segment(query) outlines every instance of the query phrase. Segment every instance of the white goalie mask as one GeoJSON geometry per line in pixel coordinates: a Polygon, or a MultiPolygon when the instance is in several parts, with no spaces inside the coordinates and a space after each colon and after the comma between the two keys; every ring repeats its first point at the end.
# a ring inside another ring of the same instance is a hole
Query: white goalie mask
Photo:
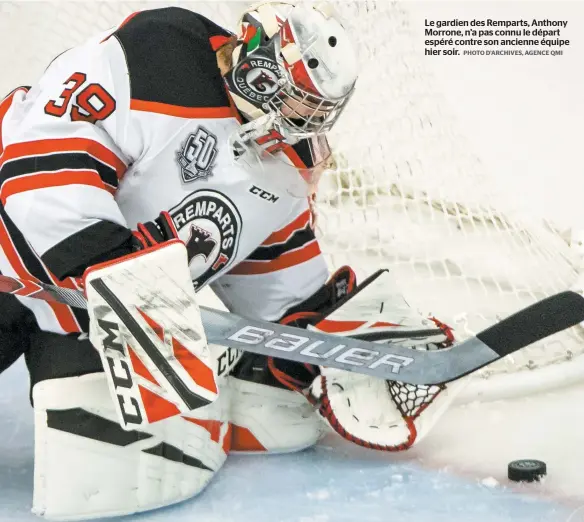
{"type": "Polygon", "coordinates": [[[357,75],[357,57],[349,37],[330,4],[295,4],[282,2],[265,2],[254,6],[245,12],[240,21],[241,31],[233,57],[233,66],[226,76],[227,84],[235,104],[247,121],[234,139],[235,147],[241,151],[252,148],[261,153],[277,154],[304,141],[309,143],[303,147],[309,152],[309,160],[302,162],[301,175],[310,186],[314,186],[323,163],[328,160],[330,153],[325,135],[335,124],[354,91],[357,75]]]}

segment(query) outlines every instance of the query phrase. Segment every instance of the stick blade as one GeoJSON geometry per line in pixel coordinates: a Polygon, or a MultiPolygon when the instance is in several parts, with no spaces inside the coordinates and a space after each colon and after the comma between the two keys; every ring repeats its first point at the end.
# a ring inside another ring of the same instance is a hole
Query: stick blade
{"type": "Polygon", "coordinates": [[[565,291],[544,299],[508,317],[479,333],[476,337],[494,351],[501,357],[508,355],[522,348],[556,333],[578,324],[584,321],[584,297],[574,291],[565,291]]]}

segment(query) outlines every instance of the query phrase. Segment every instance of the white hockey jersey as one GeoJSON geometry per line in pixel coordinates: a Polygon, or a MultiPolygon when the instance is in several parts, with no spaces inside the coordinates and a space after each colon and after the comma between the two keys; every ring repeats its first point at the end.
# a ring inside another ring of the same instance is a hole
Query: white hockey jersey
{"type": "MultiPolygon", "coordinates": [[[[268,159],[261,170],[234,163],[227,139],[241,123],[216,64],[215,50],[232,35],[202,16],[178,7],[136,12],[113,31],[95,37],[57,57],[34,87],[15,89],[0,105],[0,272],[14,276],[73,288],[85,267],[124,252],[135,224],[156,218],[163,209],[169,211],[188,250],[193,283],[198,290],[209,283],[231,312],[275,321],[290,308],[313,294],[326,280],[328,272],[312,229],[308,200],[295,198],[282,189],[279,176],[299,175],[281,161],[268,159]]],[[[28,298],[20,298],[34,312],[42,329],[62,333],[87,331],[87,315],[81,311],[28,298]]],[[[298,148],[298,163],[304,158],[298,148]]]]}

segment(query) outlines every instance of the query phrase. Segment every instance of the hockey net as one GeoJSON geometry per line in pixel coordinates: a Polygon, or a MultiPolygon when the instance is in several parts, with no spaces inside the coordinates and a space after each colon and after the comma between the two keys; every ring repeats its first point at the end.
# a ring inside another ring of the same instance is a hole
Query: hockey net
{"type": "MultiPolygon", "coordinates": [[[[487,170],[458,129],[455,113],[438,90],[416,49],[406,3],[382,1],[337,2],[337,7],[357,42],[362,71],[357,92],[330,137],[335,153],[335,167],[325,175],[318,194],[319,232],[322,247],[332,267],[350,263],[362,278],[378,267],[388,267],[393,273],[397,285],[387,292],[401,292],[414,307],[453,326],[459,339],[466,337],[518,309],[555,292],[569,288],[577,278],[580,259],[553,222],[515,199],[494,173],[487,170]]],[[[0,2],[0,93],[6,93],[16,86],[33,83],[53,57],[94,33],[109,28],[136,10],[167,5],[157,2],[0,2]]],[[[582,332],[576,327],[533,346],[482,371],[465,398],[526,394],[575,381],[584,361],[582,332]]],[[[232,30],[245,2],[182,2],[181,6],[196,10],[232,30]]]]}

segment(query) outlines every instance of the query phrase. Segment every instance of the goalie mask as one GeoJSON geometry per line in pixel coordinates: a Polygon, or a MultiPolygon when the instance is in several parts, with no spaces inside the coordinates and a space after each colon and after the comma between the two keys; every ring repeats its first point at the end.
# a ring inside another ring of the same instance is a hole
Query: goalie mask
{"type": "Polygon", "coordinates": [[[233,54],[233,66],[226,76],[227,85],[235,104],[247,121],[233,139],[235,155],[244,156],[252,150],[257,155],[269,154],[281,156],[297,168],[305,182],[313,189],[330,156],[330,151],[325,135],[337,121],[353,92],[357,76],[357,59],[349,37],[329,4],[295,5],[281,2],[257,4],[245,12],[240,22],[241,28],[237,46],[233,54]],[[285,154],[292,146],[295,150],[290,154],[285,154]]]}

